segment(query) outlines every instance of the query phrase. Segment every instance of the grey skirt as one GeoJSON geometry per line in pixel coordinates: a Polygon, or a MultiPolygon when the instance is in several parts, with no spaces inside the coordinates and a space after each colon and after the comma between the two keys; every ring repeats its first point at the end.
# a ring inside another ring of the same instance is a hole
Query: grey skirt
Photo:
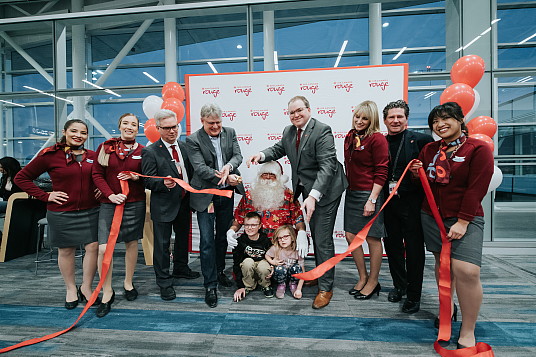
{"type": "MultiPolygon", "coordinates": [[[[146,208],[145,201],[138,201],[134,202],[126,202],[119,234],[116,242],[128,242],[140,239],[142,238],[145,219],[145,214],[146,208]]],[[[116,204],[110,203],[101,203],[98,221],[98,238],[99,244],[107,244],[116,204]]]]}
{"type": "Polygon", "coordinates": [[[51,246],[62,248],[76,247],[97,241],[97,228],[99,212],[99,207],[95,207],[89,209],[77,211],[65,211],[59,212],[51,211],[47,211],[47,218],[49,229],[51,246]]]}
{"type": "MultiPolygon", "coordinates": [[[[345,197],[344,214],[344,231],[351,233],[356,234],[363,229],[366,224],[377,214],[383,204],[383,191],[378,197],[375,207],[375,211],[373,215],[369,216],[363,216],[364,206],[370,195],[371,191],[356,191],[347,189],[345,197]]],[[[377,238],[381,238],[387,235],[384,225],[383,212],[381,212],[371,227],[368,236],[377,238]]]]}
{"type": "MultiPolygon", "coordinates": [[[[451,258],[481,266],[482,255],[484,220],[482,216],[477,216],[468,224],[466,234],[460,239],[456,240],[452,240],[451,249],[451,258]]],[[[421,218],[426,248],[429,251],[437,253],[441,252],[442,244],[439,229],[434,218],[421,210],[421,218]]],[[[454,216],[453,218],[447,218],[443,220],[447,234],[451,226],[458,221],[454,216]]]]}

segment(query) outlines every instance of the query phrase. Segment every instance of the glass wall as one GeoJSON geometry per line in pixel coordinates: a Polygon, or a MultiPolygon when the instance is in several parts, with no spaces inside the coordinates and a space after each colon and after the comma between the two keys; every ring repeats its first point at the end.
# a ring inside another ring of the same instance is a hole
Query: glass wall
{"type": "MultiPolygon", "coordinates": [[[[264,69],[264,11],[273,11],[274,31],[268,34],[273,40],[280,70],[333,67],[344,43],[344,50],[338,67],[369,65],[370,29],[368,3],[348,5],[348,1],[278,2],[263,4],[231,6],[224,0],[219,2],[209,2],[200,10],[198,2],[192,8],[142,14],[110,16],[72,21],[67,13],[62,19],[14,25],[0,25],[1,80],[0,95],[0,115],[1,155],[12,155],[25,164],[43,147],[50,144],[60,136],[62,123],[69,117],[80,116],[89,121],[91,138],[87,145],[93,149],[107,137],[116,135],[117,118],[124,112],[133,112],[145,123],[142,102],[148,95],[158,94],[166,80],[166,30],[164,17],[174,19],[178,83],[188,74],[238,72],[264,69]],[[77,31],[76,25],[83,25],[82,36],[77,31]],[[67,29],[63,38],[60,31],[63,25],[67,29]]],[[[536,15],[536,1],[488,0],[492,7],[491,18],[501,19],[487,37],[492,48],[488,72],[492,84],[480,97],[492,98],[492,108],[488,114],[500,124],[496,139],[496,164],[502,171],[504,179],[489,207],[493,217],[491,240],[535,241],[536,219],[536,119],[535,111],[536,39],[533,19],[536,15]],[[516,227],[515,237],[510,230],[512,226],[516,227]]],[[[458,35],[470,17],[461,18],[459,26],[447,23],[448,8],[454,1],[386,1],[382,3],[381,34],[382,60],[384,64],[408,63],[410,70],[409,86],[410,126],[426,132],[428,112],[436,105],[443,90],[450,84],[447,43],[458,35]]],[[[146,140],[140,129],[139,139],[144,144],[146,140]]],[[[100,1],[91,3],[96,10],[100,1]]]]}

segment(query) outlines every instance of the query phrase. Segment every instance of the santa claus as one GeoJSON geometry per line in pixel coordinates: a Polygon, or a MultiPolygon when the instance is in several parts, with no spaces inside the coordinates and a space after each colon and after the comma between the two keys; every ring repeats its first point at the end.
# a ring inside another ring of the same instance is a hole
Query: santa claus
{"type": "Polygon", "coordinates": [[[278,161],[270,161],[260,165],[255,182],[253,182],[252,187],[242,198],[234,213],[234,221],[227,233],[227,239],[229,248],[233,249],[237,244],[237,236],[236,232],[242,227],[245,215],[251,211],[257,211],[262,218],[262,230],[270,239],[273,233],[279,226],[287,224],[293,225],[298,231],[297,240],[297,249],[301,257],[307,256],[308,250],[308,242],[303,215],[299,203],[294,198],[293,191],[284,185],[288,180],[288,176],[284,175],[282,167],[278,161]]]}

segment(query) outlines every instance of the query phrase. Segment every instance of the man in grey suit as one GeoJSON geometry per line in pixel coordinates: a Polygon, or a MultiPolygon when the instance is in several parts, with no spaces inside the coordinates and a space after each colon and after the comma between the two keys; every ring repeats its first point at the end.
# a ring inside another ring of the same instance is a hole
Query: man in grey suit
{"type": "MultiPolygon", "coordinates": [[[[305,210],[306,219],[310,225],[314,246],[316,265],[320,264],[334,256],[333,231],[341,196],[348,184],[341,163],[337,160],[333,134],[329,126],[311,117],[311,110],[308,100],[302,96],[296,96],[288,102],[288,111],[292,125],[286,127],[283,132],[282,139],[273,146],[251,157],[247,162],[248,166],[253,162],[263,162],[278,159],[286,155],[291,162],[293,190],[296,198],[301,194],[304,200],[302,206],[305,210]]],[[[334,275],[334,269],[331,269],[318,279],[319,291],[312,305],[313,309],[320,309],[329,304],[332,294],[334,275]]]]}
{"type": "MultiPolygon", "coordinates": [[[[234,128],[222,127],[221,116],[222,112],[219,106],[215,104],[205,104],[201,109],[201,120],[203,127],[191,135],[186,140],[188,154],[194,170],[191,182],[192,187],[199,189],[221,189],[236,190],[241,194],[245,193],[238,169],[243,160],[234,128]]],[[[227,287],[233,286],[233,282],[224,274],[227,245],[226,233],[233,221],[234,195],[230,198],[208,194],[192,194],[190,203],[192,208],[197,212],[197,217],[200,233],[200,250],[201,268],[204,279],[205,295],[205,303],[212,308],[217,306],[217,289],[218,283],[227,287]]]]}
{"type": "MultiPolygon", "coordinates": [[[[163,179],[145,178],[145,185],[151,192],[150,210],[153,223],[154,239],[153,264],[156,276],[156,280],[163,300],[173,300],[176,296],[173,286],[173,277],[192,279],[198,278],[201,274],[191,271],[188,265],[188,244],[191,214],[189,199],[190,195],[172,180],[163,179]],[[173,253],[173,275],[169,271],[170,263],[169,250],[172,228],[175,233],[175,241],[173,253]]],[[[156,125],[161,137],[158,141],[142,149],[142,171],[143,175],[180,178],[187,182],[192,173],[192,168],[186,152],[185,144],[177,140],[179,134],[177,117],[174,112],[167,110],[160,110],[155,115],[156,125]]]]}

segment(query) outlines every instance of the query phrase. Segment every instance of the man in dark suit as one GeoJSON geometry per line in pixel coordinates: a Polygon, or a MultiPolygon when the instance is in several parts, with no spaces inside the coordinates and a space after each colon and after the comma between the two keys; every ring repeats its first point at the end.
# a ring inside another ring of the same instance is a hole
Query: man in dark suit
{"type": "MultiPolygon", "coordinates": [[[[155,271],[157,284],[160,288],[161,298],[165,300],[173,300],[176,296],[173,286],[173,277],[180,278],[194,279],[200,277],[200,273],[191,271],[188,265],[188,244],[190,229],[191,212],[190,207],[190,194],[179,186],[174,180],[146,178],[145,185],[151,192],[150,211],[153,222],[154,240],[153,265],[155,271]],[[173,275],[169,271],[170,263],[169,250],[172,228],[175,233],[175,242],[173,252],[173,275]]],[[[167,110],[160,110],[155,115],[155,122],[161,137],[158,141],[142,149],[142,171],[144,175],[179,178],[188,181],[192,174],[192,168],[186,152],[185,144],[177,140],[179,134],[177,117],[174,112],[167,110]]]]}
{"type": "MultiPolygon", "coordinates": [[[[334,250],[333,231],[341,196],[348,184],[341,163],[337,160],[333,134],[329,126],[311,117],[311,110],[308,100],[302,96],[296,96],[288,102],[288,111],[292,125],[286,127],[283,132],[282,139],[273,146],[249,158],[247,164],[276,160],[286,155],[290,161],[292,170],[292,181],[293,189],[296,199],[301,194],[304,200],[302,206],[305,210],[306,219],[309,223],[313,239],[316,265],[320,264],[334,256],[334,250]]],[[[319,291],[312,305],[313,309],[320,309],[329,304],[333,293],[334,268],[318,279],[319,291]]],[[[308,243],[298,241],[298,245],[308,243]]]]}
{"type": "MultiPolygon", "coordinates": [[[[222,127],[221,117],[222,113],[220,107],[215,104],[205,104],[201,109],[201,120],[203,127],[186,138],[188,154],[194,170],[190,184],[197,189],[209,189],[236,190],[241,194],[245,193],[238,169],[243,160],[234,128],[222,127]]],[[[197,217],[200,233],[200,250],[201,268],[204,279],[205,295],[205,301],[209,307],[217,307],[217,289],[218,283],[227,287],[233,286],[233,282],[224,274],[227,245],[226,233],[233,221],[234,195],[230,198],[208,194],[192,194],[190,204],[197,213],[197,217]]]]}
{"type": "MultiPolygon", "coordinates": [[[[407,292],[407,297],[402,307],[402,312],[411,313],[419,311],[422,286],[425,257],[423,235],[420,217],[420,208],[424,195],[420,184],[412,182],[410,175],[407,175],[398,189],[397,193],[387,205],[384,212],[384,222],[388,236],[384,240],[384,244],[394,285],[388,296],[388,300],[392,302],[399,302],[407,292]]],[[[383,110],[384,122],[388,130],[389,154],[388,179],[384,189],[388,195],[399,179],[404,169],[411,160],[417,158],[421,149],[428,143],[433,141],[432,136],[412,131],[407,129],[408,124],[409,108],[406,102],[402,100],[389,103],[383,110]]]]}

